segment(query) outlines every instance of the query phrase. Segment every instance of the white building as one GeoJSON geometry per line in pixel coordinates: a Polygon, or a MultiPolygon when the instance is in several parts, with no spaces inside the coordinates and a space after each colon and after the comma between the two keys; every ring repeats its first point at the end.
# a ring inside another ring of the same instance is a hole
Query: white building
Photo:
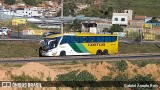
{"type": "Polygon", "coordinates": [[[24,17],[41,17],[42,16],[42,12],[38,10],[38,7],[33,7],[29,8],[18,8],[15,13],[23,16],[24,17]]]}
{"type": "Polygon", "coordinates": [[[89,22],[85,21],[86,22],[82,22],[82,32],[87,32],[99,34],[100,33],[104,33],[108,32],[104,30],[106,29],[108,29],[113,25],[111,23],[106,21],[107,22],[103,22],[93,21],[89,22]]]}
{"type": "Polygon", "coordinates": [[[131,20],[132,20],[133,12],[132,10],[124,10],[124,13],[113,13],[112,20],[112,24],[126,25],[128,25],[128,21],[131,20]]]}

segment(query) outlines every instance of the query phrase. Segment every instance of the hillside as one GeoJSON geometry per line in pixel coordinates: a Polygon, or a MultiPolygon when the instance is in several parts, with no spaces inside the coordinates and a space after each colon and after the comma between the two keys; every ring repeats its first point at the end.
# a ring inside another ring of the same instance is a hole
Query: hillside
{"type": "Polygon", "coordinates": [[[83,14],[83,13],[87,16],[94,16],[107,17],[111,17],[112,13],[112,12],[119,11],[117,12],[121,12],[125,9],[132,9],[134,11],[134,15],[144,15],[154,17],[154,16],[158,17],[160,13],[160,0],[104,0],[104,2],[99,5],[93,5],[85,10],[84,10],[79,13],[83,14]]]}
{"type": "MultiPolygon", "coordinates": [[[[64,15],[76,15],[73,13],[75,13],[74,9],[76,9],[75,4],[77,3],[81,3],[91,5],[88,8],[77,13],[78,14],[83,14],[87,16],[96,17],[102,17],[106,18],[107,17],[111,18],[113,12],[118,11],[123,11],[125,9],[132,9],[134,11],[134,15],[144,15],[154,17],[159,17],[160,11],[160,0],[69,0],[64,0],[64,15]],[[69,10],[74,12],[68,13],[68,9],[69,10]],[[95,1],[98,3],[95,6],[95,1]],[[67,12],[68,14],[66,14],[67,12]]],[[[35,6],[41,3],[43,3],[43,1],[58,1],[60,3],[61,0],[0,0],[3,1],[7,1],[13,3],[17,3],[25,1],[28,5],[32,5],[35,6]],[[15,1],[17,2],[14,2],[15,1]]]]}
{"type": "Polygon", "coordinates": [[[126,9],[133,9],[135,14],[137,15],[141,15],[154,16],[159,16],[160,12],[159,13],[160,9],[159,10],[160,6],[160,0],[109,0],[105,3],[109,6],[111,6],[116,9],[120,10],[123,9],[121,10],[126,9]]]}

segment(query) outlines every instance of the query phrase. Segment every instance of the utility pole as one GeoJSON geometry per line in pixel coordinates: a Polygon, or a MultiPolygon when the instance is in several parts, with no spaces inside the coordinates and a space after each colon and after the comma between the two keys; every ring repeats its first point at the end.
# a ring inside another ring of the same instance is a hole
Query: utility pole
{"type": "Polygon", "coordinates": [[[63,0],[61,0],[61,34],[63,34],[63,0]]]}
{"type": "Polygon", "coordinates": [[[143,29],[139,30],[141,31],[140,35],[141,33],[140,38],[141,41],[140,42],[142,45],[143,36],[142,38],[143,34],[143,30],[142,32],[143,29]]]}

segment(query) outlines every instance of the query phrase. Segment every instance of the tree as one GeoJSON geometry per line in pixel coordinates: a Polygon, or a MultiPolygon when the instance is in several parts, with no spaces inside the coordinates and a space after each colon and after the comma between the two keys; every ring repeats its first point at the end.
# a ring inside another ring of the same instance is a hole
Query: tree
{"type": "Polygon", "coordinates": [[[112,26],[111,27],[108,32],[110,33],[117,32],[123,32],[123,29],[120,25],[116,24],[112,26]]]}
{"type": "Polygon", "coordinates": [[[79,20],[75,19],[72,24],[67,24],[65,28],[66,28],[66,31],[71,31],[72,30],[74,32],[81,32],[82,25],[81,24],[81,20],[79,20]]]}
{"type": "Polygon", "coordinates": [[[102,17],[103,15],[104,14],[100,11],[99,6],[95,5],[97,6],[91,6],[79,12],[78,14],[84,14],[85,16],[92,17],[102,17]]]}
{"type": "Polygon", "coordinates": [[[15,0],[4,0],[4,3],[10,5],[11,5],[15,4],[15,0]]]}
{"type": "Polygon", "coordinates": [[[42,0],[23,0],[24,3],[28,5],[35,6],[40,3],[42,3],[42,0]]]}
{"type": "Polygon", "coordinates": [[[91,6],[77,13],[80,14],[84,14],[85,16],[92,17],[96,17],[107,18],[111,18],[112,17],[113,9],[112,7],[108,7],[107,5],[93,5],[95,6],[91,6]]]}
{"type": "Polygon", "coordinates": [[[100,10],[104,18],[105,17],[112,18],[113,8],[114,7],[110,7],[106,5],[101,5],[100,9],[101,8],[100,10]]]}
{"type": "MultiPolygon", "coordinates": [[[[63,15],[66,16],[70,16],[68,15],[75,16],[76,15],[76,11],[77,7],[75,3],[76,2],[70,1],[72,2],[64,2],[63,9],[63,15]]],[[[61,11],[59,12],[58,12],[57,16],[60,16],[61,15],[61,11]]]]}
{"type": "Polygon", "coordinates": [[[81,32],[82,24],[81,26],[81,21],[76,19],[74,20],[72,25],[70,25],[71,29],[72,29],[76,32],[79,31],[77,32],[81,32]]]}

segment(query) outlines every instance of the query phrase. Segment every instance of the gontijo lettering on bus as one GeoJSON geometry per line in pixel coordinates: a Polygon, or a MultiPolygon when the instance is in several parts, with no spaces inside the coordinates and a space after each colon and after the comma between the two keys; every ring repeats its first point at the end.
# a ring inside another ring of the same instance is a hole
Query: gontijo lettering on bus
{"type": "Polygon", "coordinates": [[[105,46],[105,43],[89,43],[88,46],[105,46]]]}

